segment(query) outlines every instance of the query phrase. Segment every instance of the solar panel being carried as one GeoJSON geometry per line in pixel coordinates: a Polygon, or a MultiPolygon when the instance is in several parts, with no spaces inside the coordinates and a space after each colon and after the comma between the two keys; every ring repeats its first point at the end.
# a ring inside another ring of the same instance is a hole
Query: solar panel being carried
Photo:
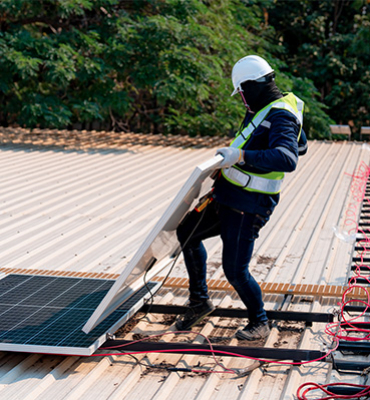
{"type": "Polygon", "coordinates": [[[176,234],[176,230],[179,224],[188,211],[193,208],[198,198],[208,192],[211,188],[214,182],[211,178],[213,174],[219,167],[223,159],[221,154],[196,167],[193,172],[150,233],[132,259],[83,328],[84,332],[88,333],[105,319],[131,295],[140,287],[144,285],[144,277],[146,274],[146,279],[150,279],[169,264],[175,257],[179,251],[179,245],[176,234]]]}

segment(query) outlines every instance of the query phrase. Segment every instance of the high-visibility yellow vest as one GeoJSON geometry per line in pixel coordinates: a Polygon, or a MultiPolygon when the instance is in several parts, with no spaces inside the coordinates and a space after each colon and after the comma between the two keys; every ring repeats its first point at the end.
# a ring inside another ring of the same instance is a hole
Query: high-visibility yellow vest
{"type": "MultiPolygon", "coordinates": [[[[271,124],[265,120],[271,109],[284,109],[292,113],[297,119],[300,126],[297,141],[299,141],[302,128],[304,103],[292,93],[288,93],[284,97],[272,102],[258,112],[247,126],[240,131],[229,146],[242,149],[258,126],[263,126],[269,128],[271,124]]],[[[222,174],[225,179],[234,184],[248,191],[269,194],[276,194],[280,192],[283,180],[285,175],[284,172],[271,172],[263,174],[252,173],[244,170],[237,165],[235,165],[230,168],[226,168],[222,169],[222,174]]],[[[279,150],[291,157],[297,157],[290,150],[284,147],[278,147],[279,150]]]]}

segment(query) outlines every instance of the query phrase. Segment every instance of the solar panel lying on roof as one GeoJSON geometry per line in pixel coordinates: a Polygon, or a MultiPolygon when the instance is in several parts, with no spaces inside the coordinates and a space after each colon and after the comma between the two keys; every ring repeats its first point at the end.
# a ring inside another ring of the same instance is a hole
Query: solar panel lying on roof
{"type": "MultiPolygon", "coordinates": [[[[0,280],[0,350],[44,353],[86,355],[92,354],[100,345],[106,341],[106,333],[115,331],[121,325],[141,307],[145,299],[150,295],[145,287],[141,289],[119,307],[106,319],[88,334],[83,333],[81,329],[113,284],[113,280],[62,277],[10,274],[0,280]]],[[[149,282],[148,286],[152,294],[160,287],[158,283],[149,282]]]]}

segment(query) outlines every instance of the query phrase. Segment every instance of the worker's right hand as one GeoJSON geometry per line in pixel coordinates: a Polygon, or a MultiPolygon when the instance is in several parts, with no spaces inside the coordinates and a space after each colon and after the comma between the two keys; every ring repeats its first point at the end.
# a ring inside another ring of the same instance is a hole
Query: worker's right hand
{"type": "Polygon", "coordinates": [[[240,149],[239,148],[229,147],[225,147],[221,148],[216,151],[216,155],[221,154],[224,158],[224,159],[220,165],[221,168],[229,168],[240,161],[241,159],[242,154],[240,149]]]}

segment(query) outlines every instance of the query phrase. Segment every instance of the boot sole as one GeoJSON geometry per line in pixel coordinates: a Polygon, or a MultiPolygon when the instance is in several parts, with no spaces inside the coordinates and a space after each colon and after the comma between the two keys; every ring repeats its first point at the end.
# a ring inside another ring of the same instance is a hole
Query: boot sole
{"type": "Polygon", "coordinates": [[[237,333],[236,331],[235,337],[240,340],[244,340],[251,341],[261,340],[265,339],[269,336],[270,332],[270,331],[265,335],[264,336],[254,337],[249,337],[249,338],[244,336],[241,332],[242,331],[238,331],[237,333]]]}
{"type": "MultiPolygon", "coordinates": [[[[177,323],[175,325],[176,329],[180,331],[183,330],[189,330],[193,327],[199,323],[210,314],[215,310],[215,307],[212,307],[214,308],[208,311],[203,314],[200,315],[197,320],[195,320],[192,324],[188,325],[185,327],[179,327],[177,323]]],[[[183,321],[179,321],[180,324],[183,321]]]]}

